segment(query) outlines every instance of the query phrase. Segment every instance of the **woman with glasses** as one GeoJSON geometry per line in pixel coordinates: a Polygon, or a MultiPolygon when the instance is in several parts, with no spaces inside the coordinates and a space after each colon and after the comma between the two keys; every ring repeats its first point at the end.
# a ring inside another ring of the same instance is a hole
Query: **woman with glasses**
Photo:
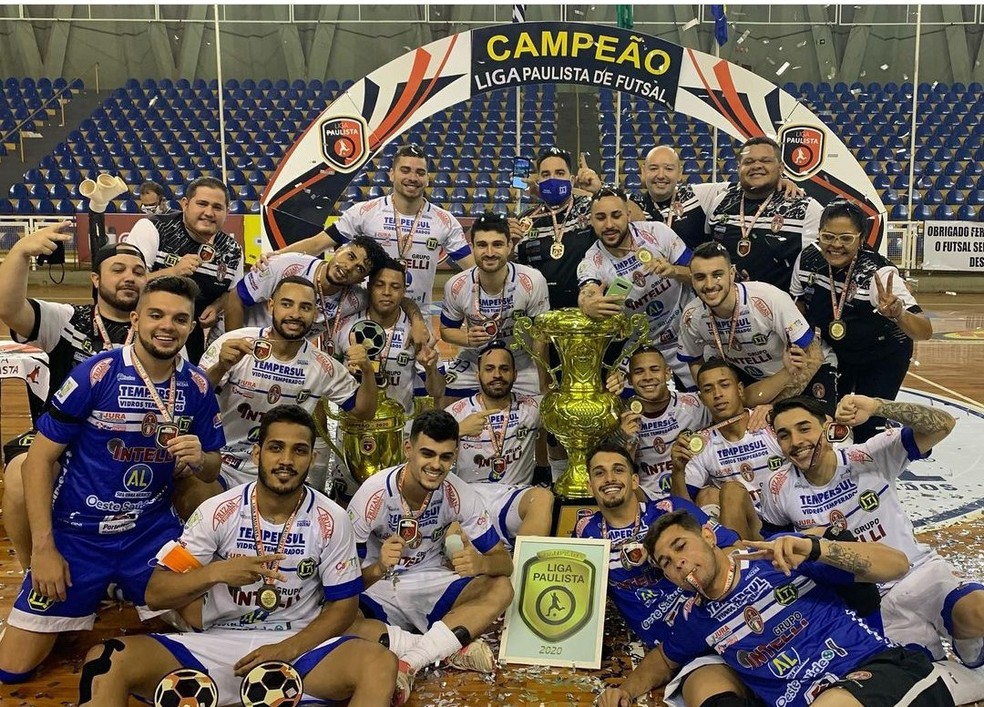
{"type": "MultiPolygon", "coordinates": [[[[915,340],[926,340],[932,336],[932,325],[908,290],[898,270],[887,258],[870,249],[863,241],[866,217],[855,202],[836,199],[826,207],[821,215],[818,242],[804,248],[795,266],[790,291],[811,325],[820,329],[824,340],[833,348],[838,358],[838,398],[851,392],[889,400],[895,399],[907,371],[915,340]]],[[[884,424],[884,418],[874,418],[854,429],[855,443],[866,441],[884,424]]]]}

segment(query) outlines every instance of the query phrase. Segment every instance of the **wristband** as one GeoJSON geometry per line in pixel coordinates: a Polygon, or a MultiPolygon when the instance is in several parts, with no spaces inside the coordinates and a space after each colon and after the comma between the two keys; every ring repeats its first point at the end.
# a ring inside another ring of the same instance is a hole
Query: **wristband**
{"type": "Polygon", "coordinates": [[[810,552],[806,558],[806,561],[810,562],[814,562],[820,559],[821,553],[821,545],[820,538],[810,535],[809,539],[811,542],[811,548],[810,552]]]}

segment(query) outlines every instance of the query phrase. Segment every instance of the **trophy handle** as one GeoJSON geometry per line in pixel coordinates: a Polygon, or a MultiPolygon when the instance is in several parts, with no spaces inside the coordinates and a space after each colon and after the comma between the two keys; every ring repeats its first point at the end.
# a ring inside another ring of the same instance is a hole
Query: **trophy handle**
{"type": "MultiPolygon", "coordinates": [[[[326,443],[339,460],[345,459],[342,450],[337,447],[327,429],[323,423],[319,415],[313,415],[317,434],[322,438],[326,443]]],[[[339,420],[340,416],[333,414],[326,402],[322,401],[322,408],[326,415],[335,420],[339,420]]]]}
{"type": "Polygon", "coordinates": [[[537,339],[541,333],[531,318],[523,316],[517,318],[514,322],[514,340],[510,347],[513,351],[522,348],[535,361],[545,370],[548,376],[552,378],[554,373],[561,368],[559,365],[555,367],[551,367],[548,361],[535,350],[530,344],[525,337],[529,336],[531,340],[537,339]]]}
{"type": "Polygon", "coordinates": [[[623,338],[628,336],[634,331],[638,331],[639,334],[633,343],[623,348],[622,352],[618,359],[608,369],[603,379],[603,382],[611,372],[621,369],[622,365],[626,363],[645,342],[648,338],[649,334],[649,324],[648,317],[644,314],[640,313],[636,313],[625,319],[625,325],[620,334],[623,338]]]}

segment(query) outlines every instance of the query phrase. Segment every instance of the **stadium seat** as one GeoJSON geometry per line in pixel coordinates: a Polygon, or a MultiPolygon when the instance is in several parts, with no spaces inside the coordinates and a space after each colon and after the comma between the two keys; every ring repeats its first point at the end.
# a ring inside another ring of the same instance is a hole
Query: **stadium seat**
{"type": "Polygon", "coordinates": [[[968,204],[964,204],[956,211],[956,218],[960,220],[970,221],[976,219],[977,215],[977,208],[968,204]]]}
{"type": "Polygon", "coordinates": [[[934,218],[942,220],[955,218],[955,214],[952,207],[947,204],[942,204],[936,207],[934,214],[934,218]]]}
{"type": "Polygon", "coordinates": [[[903,203],[896,204],[891,210],[889,217],[891,221],[907,221],[908,219],[907,205],[903,203]]]}

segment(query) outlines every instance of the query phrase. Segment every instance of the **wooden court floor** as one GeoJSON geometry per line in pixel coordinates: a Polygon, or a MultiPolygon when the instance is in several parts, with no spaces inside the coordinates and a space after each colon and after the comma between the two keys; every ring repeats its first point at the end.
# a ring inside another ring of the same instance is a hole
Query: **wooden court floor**
{"type": "MultiPolygon", "coordinates": [[[[515,665],[502,667],[491,677],[438,669],[419,675],[410,706],[419,707],[542,705],[591,705],[604,684],[615,684],[631,667],[627,634],[624,627],[609,604],[602,670],[592,671],[515,665]]],[[[980,406],[984,397],[984,295],[950,295],[931,293],[916,293],[921,306],[934,318],[935,339],[917,344],[914,362],[904,386],[980,406]]],[[[108,603],[99,613],[94,631],[65,635],[31,683],[19,686],[0,686],[0,705],[15,707],[70,707],[78,701],[77,687],[81,661],[90,646],[103,639],[124,634],[167,629],[162,625],[140,625],[132,608],[108,603]]],[[[984,545],[984,522],[979,518],[932,533],[921,534],[919,540],[933,544],[961,570],[983,577],[981,556],[984,545]]],[[[3,380],[0,428],[4,441],[30,426],[22,383],[3,380]]],[[[7,537],[0,537],[0,621],[6,618],[22,578],[7,537]]],[[[31,296],[81,303],[89,295],[86,287],[32,288],[31,296]]],[[[653,707],[663,704],[656,693],[637,703],[653,707]]],[[[487,636],[497,651],[498,630],[487,636]]],[[[0,339],[9,335],[0,327],[0,339]]]]}

